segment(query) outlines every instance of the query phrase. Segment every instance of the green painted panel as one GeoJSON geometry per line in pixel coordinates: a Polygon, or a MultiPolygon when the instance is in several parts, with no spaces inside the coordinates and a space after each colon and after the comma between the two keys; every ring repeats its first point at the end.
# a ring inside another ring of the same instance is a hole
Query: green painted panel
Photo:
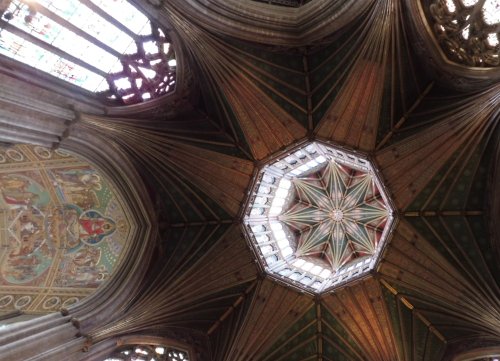
{"type": "Polygon", "coordinates": [[[304,71],[303,56],[303,51],[300,49],[293,49],[277,50],[273,48],[261,46],[254,44],[242,42],[230,41],[229,44],[241,50],[236,55],[244,59],[239,65],[245,67],[249,73],[245,75],[250,79],[253,77],[258,78],[251,81],[265,93],[298,121],[305,126],[307,125],[307,114],[304,112],[307,108],[306,85],[306,76],[304,71]]]}
{"type": "Polygon", "coordinates": [[[263,360],[279,360],[298,359],[302,359],[307,357],[316,353],[316,345],[312,348],[310,344],[317,341],[312,341],[307,343],[308,347],[301,346],[302,343],[311,338],[316,339],[317,325],[315,308],[313,305],[305,314],[305,315],[296,322],[285,332],[281,335],[267,352],[263,360]]]}
{"type": "Polygon", "coordinates": [[[469,197],[467,204],[467,209],[485,209],[489,203],[488,184],[489,177],[491,176],[491,169],[499,165],[495,163],[494,157],[499,141],[500,143],[500,122],[496,122],[498,123],[496,127],[492,132],[481,158],[480,163],[476,172],[470,188],[469,197]]]}
{"type": "Polygon", "coordinates": [[[415,361],[419,360],[424,361],[425,351],[427,338],[429,332],[427,327],[418,317],[414,316],[413,319],[413,337],[414,359],[415,361]]]}
{"type": "Polygon", "coordinates": [[[228,229],[231,225],[225,224],[218,226],[194,226],[178,228],[171,228],[166,231],[162,238],[165,251],[164,259],[161,265],[169,264],[170,272],[175,272],[180,263],[183,269],[187,269],[191,266],[209,251],[209,250],[228,229]]]}
{"type": "Polygon", "coordinates": [[[425,353],[423,359],[425,361],[433,361],[442,360],[444,353],[446,349],[446,344],[435,335],[433,333],[429,333],[426,346],[425,353]]]}
{"type": "Polygon", "coordinates": [[[403,354],[403,338],[400,327],[398,310],[397,303],[398,302],[396,298],[386,287],[382,287],[382,291],[384,300],[388,311],[393,333],[395,337],[396,341],[396,345],[398,348],[399,354],[403,354]]]}
{"type": "MultiPolygon", "coordinates": [[[[347,355],[340,352],[338,348],[334,347],[333,345],[329,343],[325,340],[323,343],[323,353],[324,357],[331,360],[340,361],[347,361],[358,360],[360,359],[350,357],[347,355]]],[[[363,360],[369,360],[365,358],[364,358],[363,360]]]]}
{"type": "Polygon", "coordinates": [[[495,255],[496,254],[491,241],[489,237],[490,237],[488,220],[484,217],[477,216],[475,217],[466,217],[477,244],[477,245],[481,251],[483,258],[488,266],[493,278],[497,283],[500,287],[500,264],[498,260],[495,255]]]}
{"type": "Polygon", "coordinates": [[[214,87],[208,75],[200,68],[196,69],[196,74],[200,80],[200,84],[201,98],[199,104],[198,104],[202,111],[206,112],[209,117],[217,124],[221,125],[221,130],[224,130],[231,138],[236,137],[235,141],[239,143],[249,155],[251,153],[250,148],[247,143],[243,132],[233,111],[226,98],[220,89],[214,87]]]}
{"type": "Polygon", "coordinates": [[[333,359],[342,359],[342,357],[349,357],[346,359],[356,360],[360,358],[357,355],[364,357],[363,352],[361,348],[342,325],[326,308],[323,307],[321,312],[323,321],[322,330],[324,337],[324,355],[333,359]],[[340,348],[343,352],[338,352],[340,348]],[[333,345],[329,343],[333,341],[333,345]]]}
{"type": "Polygon", "coordinates": [[[414,339],[413,332],[413,315],[412,311],[399,301],[398,302],[398,309],[399,323],[402,331],[401,333],[403,337],[401,341],[404,346],[405,354],[410,359],[412,359],[413,351],[414,343],[413,344],[414,339]]]}
{"type": "Polygon", "coordinates": [[[407,219],[412,226],[438,251],[444,256],[453,267],[459,271],[463,271],[463,262],[464,258],[460,250],[450,237],[444,224],[441,222],[439,217],[428,217],[424,219],[423,217],[408,217],[407,219]],[[453,254],[457,258],[449,257],[453,254]],[[439,238],[435,236],[439,234],[439,238]]]}
{"type": "Polygon", "coordinates": [[[477,277],[489,274],[490,270],[487,265],[483,260],[489,258],[491,269],[498,273],[498,259],[496,264],[490,263],[495,261],[490,257],[486,257],[487,254],[494,254],[490,244],[487,240],[487,235],[486,231],[488,226],[481,217],[444,217],[443,220],[451,234],[463,251],[462,253],[457,253],[457,257],[462,258],[465,266],[470,268],[472,274],[473,269],[477,277]],[[475,232],[472,231],[469,220],[472,220],[475,225],[475,230],[480,232],[479,236],[480,242],[475,232]]]}
{"type": "Polygon", "coordinates": [[[300,319],[296,322],[285,332],[279,338],[267,352],[265,356],[261,360],[269,361],[302,360],[317,354],[317,336],[316,338],[317,328],[315,307],[311,307],[309,311],[300,319]]]}
{"type": "MultiPolygon", "coordinates": [[[[434,196],[430,200],[426,206],[426,203],[431,196],[433,191],[439,186],[439,183],[445,175],[447,170],[451,167],[453,163],[457,158],[459,154],[457,151],[445,164],[441,169],[429,182],[420,193],[416,196],[411,204],[407,207],[406,211],[419,211],[424,209],[435,210],[439,210],[443,193],[434,194],[434,196]]],[[[448,187],[450,182],[449,180],[447,185],[448,187]]]]}
{"type": "Polygon", "coordinates": [[[337,95],[348,73],[348,68],[352,66],[352,53],[355,52],[360,41],[359,37],[351,37],[355,33],[359,33],[363,27],[359,26],[361,21],[352,24],[342,32],[327,46],[311,50],[307,57],[310,71],[309,79],[312,92],[313,120],[316,125],[320,121],[337,95]]]}
{"type": "MultiPolygon", "coordinates": [[[[432,88],[426,96],[422,99],[415,109],[413,109],[411,113],[406,115],[404,123],[391,138],[387,145],[389,145],[407,138],[420,132],[433,125],[438,121],[432,119],[438,119],[451,110],[451,106],[447,107],[446,104],[453,104],[462,99],[463,99],[463,94],[453,90],[434,84],[432,88]]],[[[421,87],[426,86],[426,77],[422,76],[423,72],[417,75],[425,79],[421,87]]],[[[396,122],[400,120],[397,118],[396,122]]]]}
{"type": "Polygon", "coordinates": [[[230,219],[230,217],[226,211],[213,200],[183,178],[178,175],[179,180],[171,179],[155,179],[151,176],[146,178],[156,190],[159,204],[161,205],[158,211],[160,222],[164,222],[171,224],[189,222],[200,222],[205,220],[230,219]],[[157,183],[161,181],[161,186],[157,183]],[[182,213],[178,210],[181,209],[182,213]]]}

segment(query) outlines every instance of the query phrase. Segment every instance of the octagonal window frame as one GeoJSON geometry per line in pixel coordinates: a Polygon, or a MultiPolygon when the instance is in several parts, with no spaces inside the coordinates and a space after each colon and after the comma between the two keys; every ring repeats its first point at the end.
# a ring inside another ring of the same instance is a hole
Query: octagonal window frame
{"type": "Polygon", "coordinates": [[[257,260],[260,270],[279,283],[313,294],[327,293],[347,284],[365,277],[378,267],[381,257],[389,241],[398,220],[396,208],[384,184],[380,173],[373,160],[366,154],[337,145],[331,142],[316,139],[297,144],[271,157],[256,170],[253,182],[243,208],[243,230],[245,237],[257,260]],[[277,230],[281,237],[275,236],[276,230],[271,226],[281,222],[271,222],[268,217],[278,215],[283,208],[272,211],[274,207],[285,207],[291,203],[293,192],[282,192],[287,186],[283,187],[282,182],[285,174],[291,173],[297,176],[319,170],[331,159],[359,171],[370,173],[388,210],[387,221],[375,251],[372,255],[359,257],[341,266],[333,276],[327,266],[319,270],[318,265],[313,263],[300,258],[294,260],[292,244],[296,241],[287,226],[277,230]],[[277,192],[281,192],[281,201],[278,206],[274,201],[277,192]],[[305,261],[299,266],[292,267],[291,262],[298,263],[299,259],[305,261]],[[289,246],[293,254],[289,251],[284,252],[289,246]]]}

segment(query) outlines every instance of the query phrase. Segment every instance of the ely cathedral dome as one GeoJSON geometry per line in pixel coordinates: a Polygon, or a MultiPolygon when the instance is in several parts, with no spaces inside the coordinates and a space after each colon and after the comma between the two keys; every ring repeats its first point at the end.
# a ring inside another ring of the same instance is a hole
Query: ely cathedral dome
{"type": "Polygon", "coordinates": [[[151,361],[490,361],[500,360],[500,195],[500,133],[499,0],[0,0],[0,360],[151,361]]]}
{"type": "Polygon", "coordinates": [[[360,277],[373,269],[378,262],[386,241],[390,234],[395,216],[376,170],[370,161],[357,154],[325,144],[314,142],[287,153],[262,168],[251,196],[245,222],[249,240],[254,246],[258,258],[268,273],[297,287],[314,292],[322,292],[360,277]]]}

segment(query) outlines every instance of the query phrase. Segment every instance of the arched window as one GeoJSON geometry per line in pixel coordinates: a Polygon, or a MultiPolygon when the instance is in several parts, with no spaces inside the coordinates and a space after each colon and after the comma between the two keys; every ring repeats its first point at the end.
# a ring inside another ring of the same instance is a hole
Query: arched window
{"type": "Polygon", "coordinates": [[[429,8],[434,31],[441,46],[451,60],[470,66],[481,67],[495,67],[500,65],[500,0],[432,0],[429,8]]]}
{"type": "Polygon", "coordinates": [[[118,349],[109,357],[103,361],[177,361],[189,361],[189,357],[188,352],[171,347],[156,345],[150,345],[143,344],[139,345],[128,345],[118,349]]]}
{"type": "Polygon", "coordinates": [[[166,33],[126,0],[0,0],[0,54],[16,60],[92,92],[97,93],[114,104],[128,104],[137,103],[162,96],[173,91],[175,86],[176,58],[170,40],[166,33]]]}

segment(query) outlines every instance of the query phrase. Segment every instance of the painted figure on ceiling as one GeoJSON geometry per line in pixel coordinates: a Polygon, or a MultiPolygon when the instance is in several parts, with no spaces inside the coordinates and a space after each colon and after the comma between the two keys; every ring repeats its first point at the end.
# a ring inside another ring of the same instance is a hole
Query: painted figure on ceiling
{"type": "Polygon", "coordinates": [[[0,176],[0,189],[2,193],[3,200],[12,208],[27,207],[31,205],[35,205],[39,207],[46,205],[50,202],[50,195],[42,186],[32,179],[23,175],[17,174],[9,174],[0,176]]]}
{"type": "Polygon", "coordinates": [[[90,169],[72,169],[70,170],[55,170],[51,172],[51,174],[54,180],[54,184],[59,190],[58,195],[63,203],[69,203],[77,205],[82,209],[99,208],[100,204],[99,197],[97,196],[97,192],[102,190],[102,185],[100,176],[90,169]]]}
{"type": "Polygon", "coordinates": [[[79,220],[80,231],[79,236],[81,241],[87,244],[92,245],[96,244],[101,242],[104,237],[111,235],[115,231],[116,227],[115,222],[111,219],[103,216],[98,212],[93,210],[89,210],[80,215],[79,220]]]}

